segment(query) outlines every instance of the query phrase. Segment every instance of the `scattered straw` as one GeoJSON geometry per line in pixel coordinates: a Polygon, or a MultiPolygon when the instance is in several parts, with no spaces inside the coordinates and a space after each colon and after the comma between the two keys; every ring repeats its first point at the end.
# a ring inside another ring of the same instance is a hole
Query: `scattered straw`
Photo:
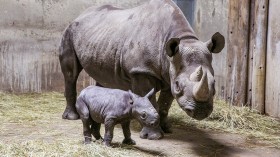
{"type": "MultiPolygon", "coordinates": [[[[100,144],[96,143],[86,146],[82,144],[82,137],[81,130],[82,126],[80,121],[66,121],[61,119],[61,114],[64,110],[65,106],[65,99],[62,93],[54,93],[32,94],[20,94],[20,95],[0,93],[0,117],[1,121],[0,126],[0,152],[1,156],[84,156],[154,156],[134,149],[131,147],[118,146],[117,148],[107,148],[100,144]],[[69,134],[65,130],[77,132],[77,135],[66,136],[69,134]],[[81,126],[77,129],[77,124],[81,126]]],[[[204,120],[200,121],[195,120],[187,116],[174,101],[171,108],[169,117],[173,125],[187,128],[191,126],[194,127],[240,134],[247,136],[249,140],[257,140],[274,147],[280,148],[280,123],[276,119],[258,114],[246,107],[236,107],[230,106],[223,101],[216,101],[214,110],[210,117],[204,120]]]]}
{"type": "Polygon", "coordinates": [[[263,115],[261,115],[256,112],[245,106],[241,107],[232,106],[228,104],[221,100],[217,100],[213,103],[215,103],[213,112],[207,119],[200,121],[195,120],[187,116],[178,106],[175,102],[172,105],[170,115],[170,119],[174,125],[178,125],[182,127],[194,126],[199,128],[215,130],[223,131],[231,133],[235,133],[245,135],[251,140],[256,140],[261,141],[268,144],[272,144],[275,147],[280,148],[280,123],[277,119],[263,115]]]}
{"type": "Polygon", "coordinates": [[[38,157],[43,156],[62,157],[60,156],[87,157],[93,156],[100,157],[114,157],[127,156],[146,157],[155,156],[137,150],[132,147],[120,145],[115,148],[108,148],[97,142],[89,145],[83,145],[82,126],[80,120],[76,121],[61,120],[61,114],[64,110],[65,106],[65,99],[61,93],[53,93],[33,94],[21,94],[19,95],[0,93],[0,117],[1,121],[0,126],[0,156],[17,156],[21,157],[24,156],[34,156],[38,157]],[[72,133],[68,133],[67,130],[71,132],[72,133]],[[77,123],[79,127],[77,129],[77,123]]]}

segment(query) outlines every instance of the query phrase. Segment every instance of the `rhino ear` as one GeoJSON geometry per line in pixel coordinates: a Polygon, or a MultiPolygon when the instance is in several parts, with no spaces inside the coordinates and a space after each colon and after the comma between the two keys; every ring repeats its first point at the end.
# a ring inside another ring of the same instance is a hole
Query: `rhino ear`
{"type": "Polygon", "coordinates": [[[180,39],[178,38],[172,38],[168,41],[167,42],[165,46],[166,52],[169,57],[173,57],[177,52],[179,49],[180,39]]]}
{"type": "Polygon", "coordinates": [[[155,90],[154,91],[154,87],[149,93],[147,93],[145,97],[149,98],[150,99],[152,95],[153,95],[155,90]]]}
{"type": "Polygon", "coordinates": [[[129,98],[128,103],[132,105],[133,105],[134,101],[134,95],[131,90],[128,91],[129,94],[129,98]]]}
{"type": "Polygon", "coordinates": [[[225,39],[223,35],[222,35],[218,32],[217,31],[207,43],[206,42],[208,50],[212,53],[217,53],[221,52],[225,45],[225,39]]]}

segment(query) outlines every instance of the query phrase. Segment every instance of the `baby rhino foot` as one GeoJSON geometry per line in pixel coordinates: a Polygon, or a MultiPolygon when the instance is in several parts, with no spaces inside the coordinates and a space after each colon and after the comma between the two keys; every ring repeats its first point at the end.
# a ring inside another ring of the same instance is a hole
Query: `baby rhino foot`
{"type": "Polygon", "coordinates": [[[135,145],[136,143],[133,139],[129,138],[130,139],[124,139],[122,143],[124,144],[131,145],[135,145]]]}
{"type": "Polygon", "coordinates": [[[84,145],[85,144],[90,144],[92,140],[90,137],[85,137],[84,145]]]}
{"type": "Polygon", "coordinates": [[[111,142],[107,141],[103,141],[103,144],[108,147],[111,147],[111,142]]]}
{"type": "Polygon", "coordinates": [[[165,123],[160,125],[162,130],[163,130],[164,133],[172,133],[173,132],[172,127],[170,123],[165,123]]]}

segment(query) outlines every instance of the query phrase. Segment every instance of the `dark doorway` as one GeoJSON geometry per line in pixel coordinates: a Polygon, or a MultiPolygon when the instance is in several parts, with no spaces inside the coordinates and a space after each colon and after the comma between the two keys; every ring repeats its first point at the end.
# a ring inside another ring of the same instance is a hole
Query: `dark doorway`
{"type": "Polygon", "coordinates": [[[191,25],[192,26],[193,26],[194,20],[194,15],[196,0],[173,0],[179,7],[182,11],[187,19],[191,25]]]}

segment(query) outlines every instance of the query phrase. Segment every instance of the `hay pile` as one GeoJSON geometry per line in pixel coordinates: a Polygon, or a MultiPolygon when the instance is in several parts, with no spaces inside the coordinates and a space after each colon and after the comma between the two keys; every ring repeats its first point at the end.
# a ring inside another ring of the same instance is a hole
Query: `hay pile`
{"type": "Polygon", "coordinates": [[[240,107],[232,106],[221,100],[215,100],[213,113],[205,120],[199,121],[192,119],[185,115],[184,111],[180,110],[177,104],[173,101],[173,107],[171,107],[170,118],[173,124],[183,127],[193,126],[199,128],[215,130],[244,135],[248,136],[248,140],[254,140],[261,141],[270,145],[280,148],[280,124],[279,120],[263,115],[258,114],[256,111],[252,110],[248,107],[240,107]]]}

